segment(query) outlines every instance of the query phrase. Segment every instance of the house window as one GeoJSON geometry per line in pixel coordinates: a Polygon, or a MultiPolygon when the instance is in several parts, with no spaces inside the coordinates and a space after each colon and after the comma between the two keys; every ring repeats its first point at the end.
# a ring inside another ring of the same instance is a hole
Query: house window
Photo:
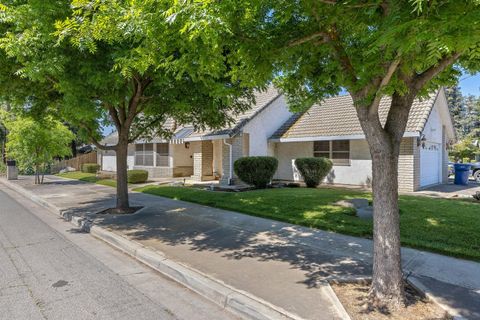
{"type": "Polygon", "coordinates": [[[334,165],[350,165],[350,140],[336,140],[332,141],[314,141],[314,157],[323,157],[331,159],[334,165]]]}
{"type": "Polygon", "coordinates": [[[168,167],[169,165],[169,144],[167,143],[157,143],[156,154],[156,166],[159,167],[168,167]]]}
{"type": "Polygon", "coordinates": [[[135,147],[135,165],[138,166],[153,166],[154,158],[154,149],[153,151],[154,144],[152,143],[147,143],[145,144],[136,144],[135,147]]]}

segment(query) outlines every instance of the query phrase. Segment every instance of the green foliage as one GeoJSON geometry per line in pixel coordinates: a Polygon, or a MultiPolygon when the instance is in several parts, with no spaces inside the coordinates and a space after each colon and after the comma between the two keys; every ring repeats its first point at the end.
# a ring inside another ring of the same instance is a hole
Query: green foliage
{"type": "Polygon", "coordinates": [[[2,163],[4,162],[0,160],[0,175],[2,175],[6,174],[6,170],[7,170],[5,163],[2,163]]]}
{"type": "Polygon", "coordinates": [[[81,170],[84,173],[97,173],[100,169],[100,165],[95,163],[86,163],[82,165],[81,170]]]}
{"type": "Polygon", "coordinates": [[[244,157],[239,159],[235,161],[234,166],[234,171],[237,176],[244,182],[250,185],[253,185],[257,188],[266,188],[271,181],[277,169],[278,165],[278,161],[275,157],[258,156],[253,157],[244,157]]]}
{"type": "Polygon", "coordinates": [[[295,165],[301,174],[308,188],[316,188],[325,178],[332,168],[332,162],[328,159],[324,158],[312,157],[310,158],[299,158],[295,160],[295,165]]]}
{"type": "Polygon", "coordinates": [[[474,159],[476,154],[480,153],[480,148],[475,145],[473,140],[470,138],[466,138],[456,143],[453,147],[451,151],[450,149],[450,157],[452,157],[455,161],[460,160],[464,161],[469,162],[474,159]]]}
{"type": "Polygon", "coordinates": [[[136,184],[137,183],[144,183],[148,181],[148,171],[144,170],[129,170],[127,173],[127,177],[128,183],[136,184]]]}
{"type": "Polygon", "coordinates": [[[41,171],[45,172],[55,157],[63,157],[71,154],[71,150],[68,145],[74,137],[70,130],[60,122],[49,117],[39,120],[35,120],[29,117],[17,115],[13,116],[4,112],[1,116],[8,131],[8,141],[6,145],[7,153],[11,159],[15,159],[20,170],[24,171],[33,168],[37,174],[41,171]]]}

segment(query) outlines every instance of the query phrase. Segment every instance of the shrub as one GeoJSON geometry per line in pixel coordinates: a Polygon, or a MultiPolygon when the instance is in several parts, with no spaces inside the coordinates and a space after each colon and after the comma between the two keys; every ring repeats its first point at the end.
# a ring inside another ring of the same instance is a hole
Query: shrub
{"type": "Polygon", "coordinates": [[[2,160],[0,160],[0,175],[6,174],[7,168],[5,164],[4,164],[2,160]]]}
{"type": "Polygon", "coordinates": [[[248,184],[253,185],[258,188],[265,188],[271,181],[277,169],[278,165],[278,161],[275,157],[257,156],[255,157],[244,157],[239,159],[235,161],[234,166],[234,170],[236,175],[244,182],[248,184]]]}
{"type": "Polygon", "coordinates": [[[297,168],[301,174],[308,188],[314,188],[318,186],[324,179],[332,168],[332,163],[329,159],[323,158],[311,157],[313,158],[299,158],[295,160],[295,164],[297,168]]]}
{"type": "Polygon", "coordinates": [[[86,163],[82,165],[81,170],[82,172],[87,173],[98,173],[96,172],[100,169],[100,165],[99,165],[95,163],[86,163]]]}
{"type": "Polygon", "coordinates": [[[127,177],[128,183],[136,184],[137,183],[143,183],[147,181],[148,179],[148,172],[144,170],[129,170],[127,173],[127,177]]]}

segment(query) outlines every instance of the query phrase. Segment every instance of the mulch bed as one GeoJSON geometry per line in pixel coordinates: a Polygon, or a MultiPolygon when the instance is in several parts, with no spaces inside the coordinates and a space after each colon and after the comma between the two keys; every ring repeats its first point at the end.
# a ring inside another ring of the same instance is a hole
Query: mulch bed
{"type": "Polygon", "coordinates": [[[352,319],[353,320],[448,320],[454,319],[450,315],[433,302],[428,299],[409,285],[405,283],[407,306],[399,310],[375,309],[371,308],[368,303],[368,295],[370,284],[366,281],[358,283],[330,283],[338,298],[352,319]]]}
{"type": "Polygon", "coordinates": [[[133,214],[137,212],[139,210],[143,208],[143,206],[139,206],[135,207],[131,207],[128,209],[124,210],[120,210],[116,208],[109,208],[99,212],[96,213],[98,214],[109,214],[116,215],[129,214],[133,214]]]}

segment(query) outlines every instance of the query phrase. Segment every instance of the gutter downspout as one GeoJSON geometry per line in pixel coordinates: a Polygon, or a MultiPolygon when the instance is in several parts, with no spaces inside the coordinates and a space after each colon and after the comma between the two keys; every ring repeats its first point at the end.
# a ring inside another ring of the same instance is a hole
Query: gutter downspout
{"type": "Polygon", "coordinates": [[[223,143],[228,146],[229,146],[229,174],[228,185],[232,185],[233,175],[233,151],[232,147],[233,148],[232,144],[226,142],[226,139],[223,139],[223,143]]]}

